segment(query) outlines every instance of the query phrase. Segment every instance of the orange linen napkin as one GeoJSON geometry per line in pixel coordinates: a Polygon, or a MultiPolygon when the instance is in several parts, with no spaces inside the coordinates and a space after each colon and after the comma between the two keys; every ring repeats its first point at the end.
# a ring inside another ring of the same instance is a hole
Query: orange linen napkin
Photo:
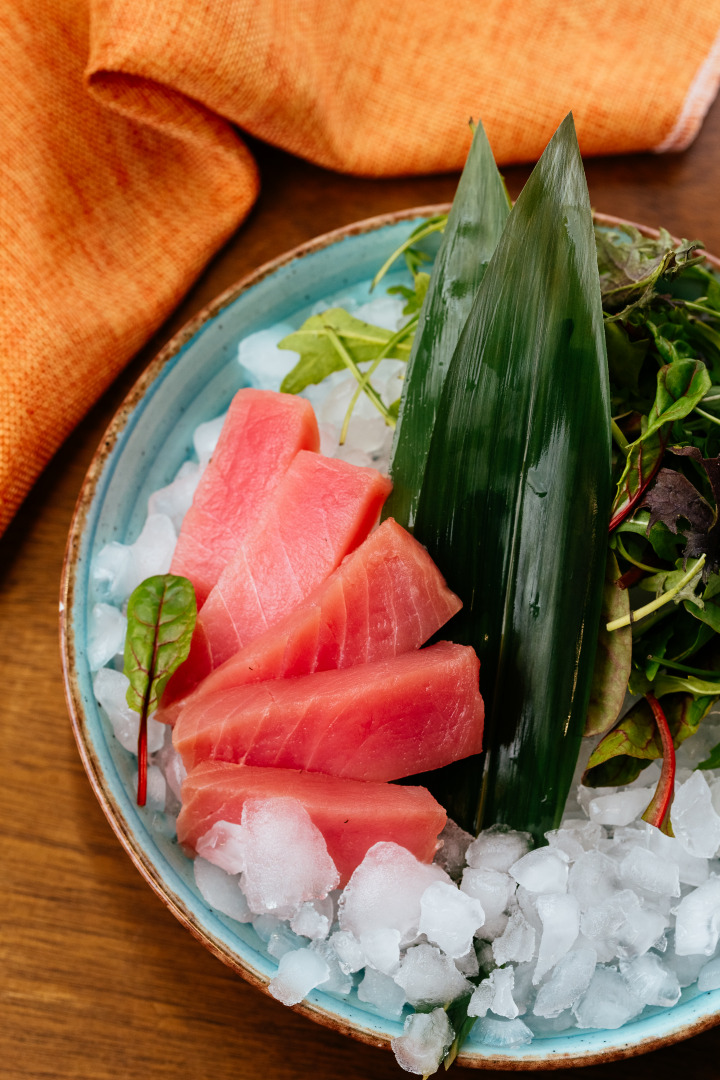
{"type": "Polygon", "coordinates": [[[382,0],[102,0],[7,0],[0,8],[0,96],[5,129],[0,145],[3,316],[0,355],[0,533],[50,456],[123,365],[165,319],[209,258],[245,217],[259,189],[254,163],[232,125],[329,168],[373,176],[457,170],[467,153],[467,117],[481,117],[500,163],[534,160],[565,113],[573,109],[584,154],[685,148],[695,135],[720,80],[720,0],[483,0],[382,0]]]}

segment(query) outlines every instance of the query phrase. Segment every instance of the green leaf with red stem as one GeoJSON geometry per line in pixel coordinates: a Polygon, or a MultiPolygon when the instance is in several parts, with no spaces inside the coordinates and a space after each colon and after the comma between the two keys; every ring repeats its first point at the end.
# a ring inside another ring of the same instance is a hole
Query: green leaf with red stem
{"type": "Polygon", "coordinates": [[[667,719],[659,702],[652,693],[647,693],[646,699],[653,715],[662,746],[663,761],[661,775],[654,795],[649,805],[643,814],[642,819],[669,836],[674,836],[670,819],[670,810],[674,795],[674,784],[676,768],[675,750],[672,736],[667,719]]]}
{"type": "Polygon", "coordinates": [[[188,579],[167,573],[146,579],[131,594],[128,604],[127,616],[128,624],[124,654],[124,673],[130,682],[126,697],[129,707],[140,714],[138,745],[138,805],[144,805],[146,800],[147,766],[147,719],[156,708],[169,678],[188,656],[197,613],[195,593],[192,585],[188,579]]]}
{"type": "MultiPolygon", "coordinates": [[[[663,754],[663,745],[648,701],[644,698],[635,704],[597,746],[590,757],[582,782],[588,787],[621,786],[632,782],[651,761],[659,759],[663,754]]],[[[715,699],[710,696],[695,696],[689,693],[670,692],[663,699],[664,712],[676,747],[693,734],[715,699]]],[[[679,678],[671,689],[685,689],[686,683],[679,678]]]]}

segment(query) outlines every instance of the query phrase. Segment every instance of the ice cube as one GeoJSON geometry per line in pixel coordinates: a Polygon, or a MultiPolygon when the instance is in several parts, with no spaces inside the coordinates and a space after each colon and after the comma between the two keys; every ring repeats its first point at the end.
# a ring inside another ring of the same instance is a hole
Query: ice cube
{"type": "MultiPolygon", "coordinates": [[[[193,443],[195,452],[198,458],[200,472],[204,471],[215,450],[227,413],[224,413],[216,418],[198,425],[193,434],[193,443]]],[[[242,350],[245,343],[241,343],[240,350],[242,350]]]]}
{"type": "Polygon", "coordinates": [[[115,603],[124,603],[136,587],[146,578],[168,572],[176,544],[176,534],[171,519],[166,514],[149,514],[138,538],[132,545],[126,545],[113,541],[104,547],[96,556],[93,563],[93,579],[99,595],[115,603]]]}
{"type": "Polygon", "coordinates": [[[435,855],[434,862],[442,867],[454,881],[462,876],[468,847],[473,841],[472,835],[459,827],[452,819],[448,818],[446,824],[438,838],[441,845],[435,855]]]}
{"type": "Polygon", "coordinates": [[[345,972],[340,965],[338,957],[328,940],[313,940],[309,947],[311,951],[318,953],[326,962],[330,973],[328,979],[321,984],[323,993],[330,993],[344,996],[351,992],[353,985],[353,976],[345,972]]]}
{"type": "Polygon", "coordinates": [[[580,911],[577,899],[571,895],[559,893],[549,893],[538,896],[537,908],[543,927],[536,970],[533,976],[533,982],[536,986],[550,969],[567,953],[574,943],[579,933],[580,911]]]}
{"type": "Polygon", "coordinates": [[[198,856],[194,861],[194,876],[197,887],[206,902],[212,907],[233,919],[243,923],[251,921],[252,915],[240,887],[238,875],[230,875],[217,866],[198,856]]]}
{"type": "Polygon", "coordinates": [[[279,960],[288,952],[294,951],[307,946],[308,942],[304,937],[298,935],[288,928],[286,922],[280,922],[278,926],[271,934],[267,942],[267,950],[270,955],[279,960]]]}
{"type": "Polygon", "coordinates": [[[720,989],[720,958],[709,961],[704,965],[700,971],[698,978],[698,991],[703,992],[720,989]]]}
{"type": "Polygon", "coordinates": [[[397,1018],[401,1015],[406,1002],[405,993],[390,976],[374,969],[367,968],[357,991],[358,999],[374,1006],[382,1015],[392,1018],[397,1018]]]}
{"type": "Polygon", "coordinates": [[[696,771],[676,791],[672,808],[672,822],[675,835],[689,854],[703,858],[713,858],[720,846],[720,816],[716,813],[712,803],[712,795],[706,778],[701,771],[696,771]]]}
{"type": "Polygon", "coordinates": [[[479,963],[476,950],[472,946],[464,956],[455,959],[455,964],[458,970],[464,975],[470,977],[478,975],[479,971],[479,963]]]}
{"type": "Polygon", "coordinates": [[[242,886],[252,911],[258,914],[273,913],[281,916],[293,914],[299,905],[305,901],[324,898],[339,883],[339,876],[322,835],[298,800],[290,798],[249,799],[244,803],[241,822],[244,865],[242,886]]]}
{"type": "Polygon", "coordinates": [[[577,1003],[581,995],[587,990],[594,975],[597,959],[597,955],[594,949],[586,945],[579,945],[559,960],[550,977],[538,990],[533,1010],[536,1015],[548,1018],[556,1018],[577,1003]]]}
{"type": "Polygon", "coordinates": [[[332,934],[329,941],[337,956],[341,969],[346,973],[353,973],[362,969],[365,963],[365,953],[360,943],[350,931],[341,930],[332,934]]]}
{"type": "Polygon", "coordinates": [[[638,846],[632,846],[622,862],[619,870],[624,885],[631,889],[669,897],[680,897],[679,873],[677,864],[669,862],[651,851],[638,846]]]}
{"type": "Polygon", "coordinates": [[[465,977],[460,974],[451,959],[443,955],[440,950],[430,944],[419,944],[408,949],[398,971],[394,976],[395,981],[404,991],[410,1003],[415,1007],[425,1007],[438,1004],[445,1004],[472,990],[472,986],[465,977]]]}
{"type": "Polygon", "coordinates": [[[509,902],[515,891],[516,884],[509,874],[491,870],[467,868],[463,871],[461,887],[462,892],[480,902],[485,913],[485,921],[494,919],[505,911],[509,902]]]}
{"type": "Polygon", "coordinates": [[[618,1028],[641,1012],[643,1005],[631,991],[621,974],[613,968],[599,966],[596,970],[588,989],[578,1003],[573,1008],[579,1026],[583,1028],[604,1029],[613,1029],[618,1028]]]}
{"type": "Polygon", "coordinates": [[[648,953],[633,960],[628,964],[621,966],[621,971],[631,991],[643,1005],[652,1005],[671,1007],[680,999],[681,990],[676,974],[666,966],[657,954],[648,953]]]}
{"type": "MultiPolygon", "coordinates": [[[[129,687],[129,681],[123,673],[110,668],[102,667],[95,675],[93,682],[94,695],[106,714],[112,726],[115,737],[123,748],[137,755],[140,714],[131,709],[127,702],[126,694],[129,687]]],[[[147,723],[147,750],[149,754],[159,751],[163,745],[166,731],[166,726],[157,722],[151,713],[147,723]]]]}
{"type": "Polygon", "coordinates": [[[425,934],[429,941],[437,945],[450,957],[457,958],[466,954],[471,946],[475,932],[482,926],[485,920],[485,914],[480,902],[458,889],[455,885],[438,881],[431,884],[423,893],[421,899],[421,914],[418,930],[420,934],[425,934]]]}
{"type": "Polygon", "coordinates": [[[583,820],[567,820],[562,823],[560,829],[547,832],[545,836],[551,847],[555,847],[565,852],[571,860],[575,860],[585,852],[596,847],[598,842],[605,837],[604,829],[594,822],[583,820]]]}
{"type": "Polygon", "coordinates": [[[501,968],[497,968],[490,974],[490,980],[494,987],[494,996],[491,1008],[495,1015],[509,1019],[513,1019],[518,1016],[518,1007],[513,998],[514,982],[514,970],[511,966],[501,968]]]}
{"type": "Polygon", "coordinates": [[[474,990],[467,1009],[468,1016],[483,1017],[491,1010],[495,996],[495,985],[489,976],[480,982],[478,986],[474,990]]]}
{"type": "Polygon", "coordinates": [[[282,381],[297,361],[297,354],[292,351],[277,349],[277,343],[295,331],[289,324],[278,323],[268,328],[249,335],[240,342],[237,359],[254,384],[270,390],[279,390],[282,381]]]}
{"type": "Polygon", "coordinates": [[[200,466],[194,462],[186,461],[180,468],[173,481],[168,485],[152,493],[148,500],[148,514],[163,514],[169,517],[177,535],[179,533],[185,516],[190,507],[202,473],[200,466]]]}
{"type": "Polygon", "coordinates": [[[400,959],[400,931],[393,928],[380,927],[365,933],[361,936],[360,943],[364,955],[365,963],[375,969],[388,975],[397,969],[400,959]]]}
{"type": "Polygon", "coordinates": [[[303,948],[287,952],[280,958],[277,972],[268,985],[269,993],[284,1004],[289,1006],[299,1003],[311,990],[325,982],[330,977],[330,970],[324,958],[315,951],[308,948],[303,948]]]}
{"type": "Polygon", "coordinates": [[[440,1007],[428,1013],[414,1013],[405,1020],[403,1034],[391,1040],[391,1045],[398,1064],[406,1071],[420,1075],[427,1076],[435,1072],[453,1041],[454,1033],[446,1012],[440,1007]]]}
{"type": "Polygon", "coordinates": [[[307,901],[300,905],[290,922],[291,929],[297,934],[313,940],[321,940],[327,937],[334,917],[334,906],[331,898],[326,898],[307,901]]]}
{"type": "Polygon", "coordinates": [[[402,944],[416,937],[420,916],[420,900],[426,888],[435,881],[451,882],[448,876],[438,865],[421,863],[406,849],[392,842],[380,842],[369,849],[363,861],[355,870],[343,893],[339,906],[340,929],[351,931],[358,940],[365,934],[380,928],[390,928],[400,931],[402,944]]]}
{"type": "Polygon", "coordinates": [[[146,800],[145,804],[148,809],[162,812],[165,810],[167,795],[167,786],[165,778],[161,770],[155,765],[151,765],[147,767],[146,778],[146,800]]]}
{"type": "Polygon", "coordinates": [[[647,842],[649,850],[660,856],[664,860],[677,864],[680,883],[696,886],[702,885],[708,878],[709,870],[707,860],[688,853],[677,838],[667,836],[658,829],[647,824],[647,842]]]}
{"type": "Polygon", "coordinates": [[[622,790],[611,794],[596,796],[589,802],[588,810],[591,821],[601,825],[612,826],[624,826],[629,824],[642,814],[649,804],[652,798],[653,792],[651,788],[639,788],[622,790]]]}
{"type": "Polygon", "coordinates": [[[522,886],[532,893],[542,893],[565,892],[567,888],[569,861],[567,854],[558,848],[542,847],[529,852],[509,867],[509,874],[522,886]]]}
{"type": "Polygon", "coordinates": [[[677,908],[675,932],[675,951],[678,956],[687,956],[695,954],[712,955],[717,947],[720,930],[720,878],[714,875],[708,881],[691,892],[683,898],[677,908]]]}
{"type": "Polygon", "coordinates": [[[509,962],[516,962],[520,963],[531,960],[534,955],[536,936],[535,930],[529,924],[521,912],[515,912],[510,917],[505,930],[501,936],[493,941],[492,950],[495,963],[499,966],[509,962]]]}
{"type": "Polygon", "coordinates": [[[529,1044],[532,1040],[532,1033],[525,1023],[519,1019],[505,1020],[496,1019],[492,1017],[485,1016],[477,1021],[474,1031],[476,1037],[485,1045],[506,1048],[515,1047],[529,1044]]]}
{"type": "Polygon", "coordinates": [[[568,881],[568,891],[576,897],[582,911],[595,906],[611,898],[620,888],[617,865],[613,859],[599,851],[587,851],[580,855],[570,870],[568,881]]]}
{"type": "Polygon", "coordinates": [[[506,872],[529,850],[532,843],[530,834],[511,830],[507,826],[495,825],[481,833],[469,846],[466,853],[468,867],[506,872]]]}
{"type": "Polygon", "coordinates": [[[209,830],[200,837],[196,844],[196,851],[199,856],[219,867],[227,873],[232,875],[239,874],[245,867],[244,832],[241,825],[220,820],[214,823],[209,830]]]}
{"type": "Polygon", "coordinates": [[[114,656],[123,651],[127,626],[127,619],[117,607],[104,603],[97,603],[92,607],[87,652],[88,663],[91,671],[97,671],[110,661],[114,656]]]}

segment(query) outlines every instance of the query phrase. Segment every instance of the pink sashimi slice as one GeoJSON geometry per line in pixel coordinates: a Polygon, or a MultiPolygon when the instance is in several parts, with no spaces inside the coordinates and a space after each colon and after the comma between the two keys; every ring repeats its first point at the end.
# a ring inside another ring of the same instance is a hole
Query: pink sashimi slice
{"type": "Polygon", "coordinates": [[[375,470],[300,450],[273,493],[254,531],[243,541],[199,612],[189,657],[170,680],[163,695],[163,708],[185,696],[211,671],[278,622],[310,594],[369,533],[390,490],[390,481],[375,470]]]}
{"type": "MultiPolygon", "coordinates": [[[[230,687],[354,666],[397,656],[419,648],[461,608],[461,601],[451,592],[425,548],[391,518],[374,531],[310,596],[279,623],[245,647],[206,677],[187,702],[230,687]]],[[[175,720],[184,704],[181,700],[165,710],[165,721],[175,720]]]]}
{"type": "Polygon", "coordinates": [[[254,526],[269,496],[279,483],[299,450],[318,451],[319,434],[314,412],[309,402],[296,396],[255,389],[242,389],[233,397],[217,446],[196,490],[192,505],[184,519],[171,565],[171,572],[188,578],[194,585],[198,608],[202,605],[243,538],[254,526]]]}
{"type": "Polygon", "coordinates": [[[431,863],[438,846],[437,838],[446,823],[446,813],[425,788],[378,783],[368,783],[291,770],[254,767],[206,761],[190,773],[182,787],[182,808],[177,820],[178,841],[187,849],[194,850],[200,838],[219,820],[239,824],[245,799],[287,797],[298,799],[322,834],[344,885],[372,845],[381,841],[394,842],[408,849],[422,862],[431,863]]]}
{"type": "Polygon", "coordinates": [[[371,664],[225,689],[185,704],[174,729],[173,740],[188,772],[207,759],[259,766],[303,770],[364,781],[389,781],[440,767],[481,751],[484,710],[478,687],[479,662],[473,648],[442,642],[428,648],[371,664]]]}

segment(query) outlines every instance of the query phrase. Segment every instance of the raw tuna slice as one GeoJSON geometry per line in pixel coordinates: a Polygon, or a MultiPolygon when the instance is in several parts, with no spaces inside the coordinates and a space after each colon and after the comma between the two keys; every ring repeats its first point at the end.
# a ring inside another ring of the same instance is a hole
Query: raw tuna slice
{"type": "Polygon", "coordinates": [[[188,694],[208,673],[278,622],[310,594],[369,533],[390,490],[390,481],[375,470],[300,450],[273,493],[255,529],[246,537],[221,575],[198,616],[189,657],[169,682],[163,698],[163,708],[188,694]]]}
{"type": "Polygon", "coordinates": [[[425,788],[377,783],[367,783],[290,770],[259,768],[208,761],[197,767],[184,782],[182,790],[183,805],[177,820],[178,839],[186,848],[194,849],[199,839],[219,820],[240,824],[243,804],[249,798],[291,797],[303,804],[313,822],[324,836],[329,852],[340,874],[343,887],[371,846],[380,841],[394,842],[408,849],[421,861],[431,863],[438,845],[437,837],[446,823],[446,813],[425,788]]]}
{"type": "MultiPolygon", "coordinates": [[[[348,667],[388,658],[419,648],[461,608],[461,601],[451,592],[425,548],[392,519],[388,519],[342,562],[338,569],[286,618],[245,647],[209,675],[195,690],[193,699],[230,687],[348,667]]],[[[175,719],[184,703],[179,701],[165,712],[166,721],[172,720],[168,710],[175,709],[175,719]]]]}
{"type": "Polygon", "coordinates": [[[253,389],[242,389],[233,399],[212,459],[200,481],[190,509],[184,518],[170,572],[188,577],[195,589],[198,607],[202,605],[243,538],[254,525],[268,498],[279,482],[299,450],[318,451],[319,434],[314,413],[309,403],[297,396],[253,389]]]}
{"type": "Polygon", "coordinates": [[[261,766],[304,770],[360,780],[388,781],[444,766],[481,750],[484,710],[478,687],[479,660],[471,647],[442,642],[431,647],[372,664],[222,690],[185,705],[175,726],[173,741],[188,771],[207,759],[261,766]]]}

